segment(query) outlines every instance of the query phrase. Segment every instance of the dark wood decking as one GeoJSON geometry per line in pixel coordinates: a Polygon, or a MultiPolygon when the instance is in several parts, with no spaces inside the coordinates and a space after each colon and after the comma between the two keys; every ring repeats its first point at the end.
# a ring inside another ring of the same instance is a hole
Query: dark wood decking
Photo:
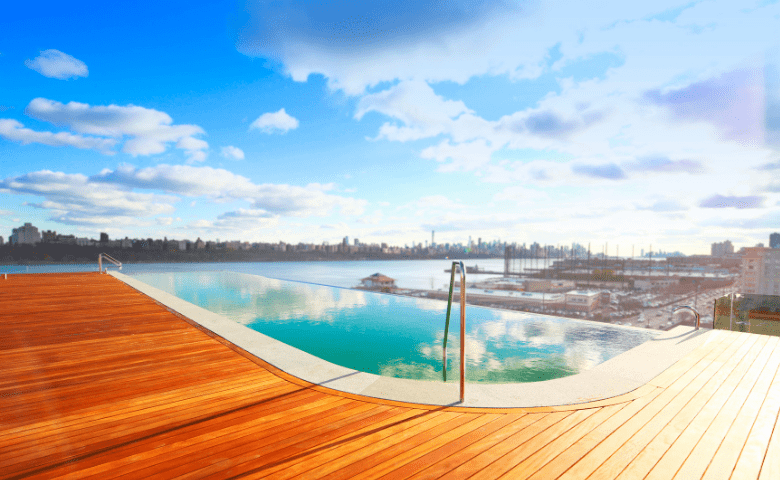
{"type": "Polygon", "coordinates": [[[779,338],[718,331],[712,343],[693,352],[640,390],[609,400],[574,406],[525,409],[467,409],[413,405],[343,394],[298,380],[211,335],[110,276],[90,273],[0,276],[0,478],[264,478],[445,478],[690,479],[699,478],[780,479],[780,433],[776,428],[780,411],[779,338]]]}

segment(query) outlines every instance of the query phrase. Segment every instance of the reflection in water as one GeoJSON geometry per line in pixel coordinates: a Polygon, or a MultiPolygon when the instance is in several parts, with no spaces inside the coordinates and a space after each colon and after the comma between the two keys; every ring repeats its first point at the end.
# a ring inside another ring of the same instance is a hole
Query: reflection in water
{"type": "MultiPolygon", "coordinates": [[[[414,299],[301,283],[276,280],[244,274],[207,272],[136,275],[140,280],[330,362],[365,372],[396,377],[441,381],[443,333],[447,302],[422,299],[414,299]]],[[[467,306],[466,360],[468,381],[497,383],[538,381],[566,376],[588,369],[653,337],[657,333],[580,321],[467,306]]],[[[458,329],[459,307],[454,305],[448,347],[448,380],[458,381],[459,347],[458,329]]]]}

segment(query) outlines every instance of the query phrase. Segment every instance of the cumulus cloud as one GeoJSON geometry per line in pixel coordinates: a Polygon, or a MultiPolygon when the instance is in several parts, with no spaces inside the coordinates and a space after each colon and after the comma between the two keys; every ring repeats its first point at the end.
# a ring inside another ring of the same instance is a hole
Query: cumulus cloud
{"type": "Polygon", "coordinates": [[[232,146],[226,146],[221,148],[221,155],[226,158],[229,158],[237,160],[243,160],[245,157],[244,151],[239,148],[232,146]]]}
{"type": "Polygon", "coordinates": [[[93,135],[119,143],[123,141],[122,151],[131,155],[147,155],[163,153],[171,143],[177,148],[183,150],[190,160],[201,161],[205,159],[208,143],[195,136],[206,134],[201,127],[194,125],[176,125],[167,113],[134,105],[122,106],[116,105],[96,106],[75,102],[64,103],[37,97],[31,101],[24,112],[29,116],[62,127],[66,127],[79,134],[93,135]]]}
{"type": "MultiPolygon", "coordinates": [[[[519,13],[520,9],[513,2],[497,1],[454,1],[444,4],[438,0],[413,2],[406,0],[399,2],[384,0],[369,2],[353,1],[341,2],[338,9],[326,4],[286,1],[254,4],[249,11],[249,22],[239,31],[237,48],[245,54],[270,58],[283,63],[287,73],[297,81],[305,81],[311,73],[324,73],[332,88],[340,88],[352,94],[361,93],[367,85],[375,85],[381,81],[408,77],[410,72],[423,72],[442,79],[455,74],[460,79],[468,78],[475,70],[484,68],[492,63],[484,55],[485,49],[492,50],[487,38],[463,34],[500,16],[519,13]],[[450,64],[461,56],[456,66],[450,64]],[[466,69],[465,73],[458,75],[460,69],[466,69]]],[[[494,38],[502,38],[500,31],[494,38]]]]}
{"type": "Polygon", "coordinates": [[[43,202],[30,204],[30,206],[51,211],[53,219],[61,223],[77,225],[93,225],[108,224],[114,221],[126,224],[138,224],[140,218],[174,212],[174,203],[179,200],[175,196],[150,193],[139,193],[112,185],[94,182],[84,175],[43,170],[16,177],[10,177],[0,181],[0,188],[13,194],[32,195],[43,197],[43,202]]]}
{"type": "Polygon", "coordinates": [[[425,148],[420,154],[421,158],[432,159],[444,164],[438,169],[441,171],[471,171],[482,167],[490,162],[492,154],[495,149],[483,140],[478,140],[471,142],[466,142],[452,145],[447,139],[445,141],[437,145],[425,148]],[[449,163],[443,163],[449,160],[449,163]]]}
{"type": "Polygon", "coordinates": [[[47,77],[64,80],[74,78],[88,76],[88,69],[85,63],[67,54],[55,49],[49,49],[40,52],[40,55],[34,59],[25,61],[25,65],[29,68],[47,77]]]}
{"type": "Polygon", "coordinates": [[[299,125],[299,121],[295,118],[286,113],[285,109],[281,108],[279,111],[275,112],[264,113],[255,120],[250,126],[250,130],[257,129],[267,134],[280,133],[285,133],[290,130],[296,129],[299,125]]]}
{"type": "Polygon", "coordinates": [[[333,185],[312,183],[305,186],[300,186],[281,184],[255,184],[247,178],[222,169],[181,165],[163,165],[140,169],[124,164],[113,171],[107,170],[91,178],[94,181],[121,185],[127,188],[137,188],[157,190],[189,196],[207,196],[219,201],[248,200],[255,210],[261,209],[277,215],[298,216],[326,216],[336,209],[345,215],[360,215],[364,210],[366,201],[327,193],[334,189],[333,185]]]}
{"type": "Polygon", "coordinates": [[[121,185],[127,188],[137,188],[163,191],[188,196],[206,196],[217,199],[232,199],[248,197],[254,190],[255,185],[247,178],[222,169],[184,165],[169,165],[165,164],[139,169],[131,165],[124,164],[113,170],[107,169],[89,179],[93,181],[121,185]]]}
{"type": "Polygon", "coordinates": [[[432,137],[444,132],[451,120],[461,114],[471,112],[462,101],[445,100],[434,92],[432,88],[425,82],[419,81],[403,81],[394,86],[380,92],[363,96],[360,100],[356,109],[355,118],[359,120],[369,112],[377,112],[400,121],[403,125],[385,123],[380,129],[378,137],[398,141],[416,140],[422,138],[432,137]]]}
{"type": "Polygon", "coordinates": [[[60,132],[56,133],[43,131],[36,131],[25,127],[20,122],[10,119],[0,119],[0,136],[12,141],[20,142],[24,145],[35,143],[58,147],[63,146],[70,146],[82,149],[93,149],[109,155],[113,154],[112,148],[116,145],[117,141],[115,139],[94,137],[74,134],[66,132],[60,132]]]}
{"type": "Polygon", "coordinates": [[[740,69],[682,87],[665,91],[657,89],[647,91],[644,96],[648,102],[667,107],[676,118],[710,122],[719,127],[725,138],[753,143],[763,142],[764,138],[765,103],[764,98],[764,76],[761,70],[740,69]]]}
{"type": "Polygon", "coordinates": [[[762,196],[725,196],[717,194],[701,201],[699,205],[702,208],[733,208],[742,209],[761,208],[766,198],[762,196]]]}
{"type": "Polygon", "coordinates": [[[277,225],[283,217],[323,217],[336,213],[344,217],[361,216],[367,204],[365,200],[341,196],[333,193],[334,185],[313,183],[303,186],[280,184],[255,184],[245,177],[224,170],[207,167],[161,165],[142,169],[124,165],[112,171],[108,169],[90,177],[83,175],[43,170],[0,180],[0,193],[42,197],[42,201],[26,204],[32,207],[48,211],[52,220],[65,224],[105,228],[100,225],[169,226],[182,221],[174,214],[176,205],[183,197],[205,197],[216,203],[227,202],[245,202],[250,206],[223,213],[213,220],[204,220],[207,224],[190,224],[183,228],[222,231],[239,235],[251,233],[252,229],[277,225]]]}

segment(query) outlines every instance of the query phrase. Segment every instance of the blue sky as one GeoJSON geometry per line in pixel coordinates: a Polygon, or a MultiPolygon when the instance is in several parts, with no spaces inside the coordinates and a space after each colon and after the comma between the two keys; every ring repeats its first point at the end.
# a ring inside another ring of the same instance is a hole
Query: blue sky
{"type": "Polygon", "coordinates": [[[602,2],[598,10],[578,2],[427,2],[423,1],[251,2],[136,2],[129,4],[38,2],[6,8],[0,27],[0,236],[25,222],[78,236],[194,238],[275,242],[339,242],[343,236],[400,245],[425,242],[435,229],[437,242],[467,242],[467,237],[556,244],[609,242],[611,252],[645,248],[707,253],[711,242],[729,239],[739,247],[767,243],[769,233],[780,230],[780,5],[775,1],[661,1],[649,2],[602,2]]]}

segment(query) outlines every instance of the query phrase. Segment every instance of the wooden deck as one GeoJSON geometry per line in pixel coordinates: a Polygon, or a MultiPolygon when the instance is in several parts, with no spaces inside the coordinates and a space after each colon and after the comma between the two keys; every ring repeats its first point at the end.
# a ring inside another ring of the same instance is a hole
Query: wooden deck
{"type": "Polygon", "coordinates": [[[210,335],[112,277],[95,274],[13,275],[0,280],[0,478],[342,478],[400,478],[669,479],[726,478],[780,480],[780,429],[776,429],[780,407],[780,338],[718,331],[714,342],[691,353],[648,385],[628,395],[600,402],[564,407],[495,410],[420,406],[343,394],[296,379],[210,335]]]}

